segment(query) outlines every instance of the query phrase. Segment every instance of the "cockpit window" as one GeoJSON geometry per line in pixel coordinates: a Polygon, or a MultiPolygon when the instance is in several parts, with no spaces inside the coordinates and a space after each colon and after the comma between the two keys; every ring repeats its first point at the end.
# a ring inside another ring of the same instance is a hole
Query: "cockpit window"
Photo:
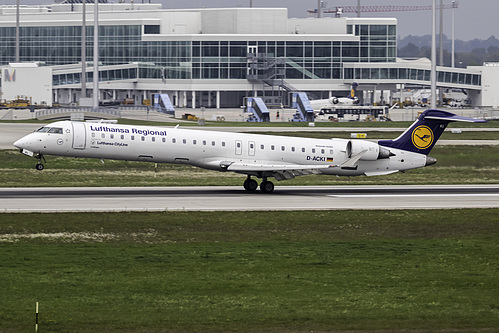
{"type": "Polygon", "coordinates": [[[51,129],[48,127],[43,127],[39,128],[36,132],[47,132],[51,129]]]}
{"type": "Polygon", "coordinates": [[[52,127],[54,128],[49,128],[51,129],[47,132],[52,133],[59,134],[63,134],[63,130],[64,129],[60,128],[52,127]]]}

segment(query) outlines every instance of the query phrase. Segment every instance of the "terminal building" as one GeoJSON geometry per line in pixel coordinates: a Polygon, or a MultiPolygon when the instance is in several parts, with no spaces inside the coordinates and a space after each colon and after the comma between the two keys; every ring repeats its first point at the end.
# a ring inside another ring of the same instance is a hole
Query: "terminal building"
{"type": "MultiPolygon", "coordinates": [[[[168,94],[176,107],[239,108],[245,97],[262,97],[267,104],[289,105],[289,91],[306,92],[311,100],[347,94],[353,82],[358,83],[361,104],[372,104],[379,95],[387,105],[403,85],[430,87],[430,60],[403,60],[397,57],[397,20],[393,18],[289,18],[287,8],[163,9],[161,4],[143,3],[110,3],[106,0],[99,0],[99,100],[121,101],[127,99],[139,104],[152,99],[153,94],[168,94]]],[[[81,97],[90,97],[94,78],[93,67],[93,3],[86,3],[86,96],[82,96],[82,0],[66,0],[50,5],[20,6],[19,62],[16,62],[16,6],[0,5],[0,55],[2,98],[7,99],[17,95],[29,96],[36,103],[45,104],[78,105],[81,97]]],[[[437,67],[437,87],[465,89],[473,106],[499,106],[499,65],[493,63],[482,66],[463,68],[437,67]]]]}

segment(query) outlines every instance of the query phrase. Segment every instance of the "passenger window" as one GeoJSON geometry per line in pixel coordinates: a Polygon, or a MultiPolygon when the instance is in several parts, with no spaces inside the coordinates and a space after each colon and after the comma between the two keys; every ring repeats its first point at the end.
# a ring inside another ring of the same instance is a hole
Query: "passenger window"
{"type": "Polygon", "coordinates": [[[325,150],[323,149],[321,149],[321,154],[324,154],[325,152],[325,150]]]}
{"type": "Polygon", "coordinates": [[[264,145],[263,144],[260,146],[261,150],[264,150],[264,145]]]}
{"type": "Polygon", "coordinates": [[[101,133],[101,138],[105,138],[105,133],[101,133]]]}
{"type": "Polygon", "coordinates": [[[197,144],[197,140],[193,140],[193,144],[196,145],[197,144]]]}
{"type": "Polygon", "coordinates": [[[124,140],[124,135],[121,135],[121,139],[124,140]]]}
{"type": "Polygon", "coordinates": [[[305,152],[306,151],[304,147],[301,148],[303,149],[301,149],[304,154],[305,152]]]}
{"type": "Polygon", "coordinates": [[[211,145],[212,143],[212,146],[215,146],[215,141],[212,141],[211,145]]]}
{"type": "Polygon", "coordinates": [[[141,138],[142,141],[145,141],[145,137],[143,135],[141,138]]]}
{"type": "Polygon", "coordinates": [[[132,134],[131,139],[132,140],[136,139],[135,138],[132,134]]]}
{"type": "Polygon", "coordinates": [[[291,150],[293,152],[295,152],[295,147],[292,147],[291,150]]]}
{"type": "Polygon", "coordinates": [[[95,137],[95,133],[92,133],[91,136],[94,137],[95,137]]]}
{"type": "Polygon", "coordinates": [[[312,148],[312,153],[315,153],[316,151],[316,149],[314,148],[312,148]]]}
{"type": "Polygon", "coordinates": [[[183,139],[183,144],[186,144],[187,142],[187,140],[185,139],[183,139]]]}
{"type": "Polygon", "coordinates": [[[222,142],[222,147],[225,147],[226,143],[224,142],[222,142]]]}
{"type": "Polygon", "coordinates": [[[163,144],[164,143],[166,142],[166,138],[163,137],[162,140],[163,144]]]}
{"type": "Polygon", "coordinates": [[[333,149],[330,149],[330,153],[332,156],[333,152],[333,149]]]}
{"type": "Polygon", "coordinates": [[[172,143],[176,143],[176,139],[174,138],[172,138],[172,143]]]}
{"type": "Polygon", "coordinates": [[[275,150],[275,146],[273,145],[271,145],[271,150],[275,150]]]}
{"type": "Polygon", "coordinates": [[[155,137],[153,137],[151,138],[152,142],[155,142],[155,137]]]}
{"type": "Polygon", "coordinates": [[[237,142],[237,148],[240,148],[241,147],[241,143],[239,142],[237,142]]]}
{"type": "Polygon", "coordinates": [[[114,134],[110,134],[110,138],[113,139],[114,139],[114,134]]]}
{"type": "Polygon", "coordinates": [[[281,146],[281,150],[284,151],[285,151],[285,146],[281,146]]]}
{"type": "Polygon", "coordinates": [[[207,144],[206,140],[203,140],[203,145],[206,145],[207,144]]]}

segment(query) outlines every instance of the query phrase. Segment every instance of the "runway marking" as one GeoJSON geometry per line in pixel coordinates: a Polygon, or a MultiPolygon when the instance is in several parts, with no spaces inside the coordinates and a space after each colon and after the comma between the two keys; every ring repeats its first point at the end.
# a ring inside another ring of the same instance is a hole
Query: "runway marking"
{"type": "Polygon", "coordinates": [[[439,194],[369,194],[347,195],[326,195],[330,197],[345,198],[371,198],[394,197],[443,197],[441,196],[450,197],[465,197],[478,196],[482,197],[487,196],[499,196],[499,193],[487,193],[481,194],[477,193],[473,194],[450,194],[443,193],[439,194]]]}

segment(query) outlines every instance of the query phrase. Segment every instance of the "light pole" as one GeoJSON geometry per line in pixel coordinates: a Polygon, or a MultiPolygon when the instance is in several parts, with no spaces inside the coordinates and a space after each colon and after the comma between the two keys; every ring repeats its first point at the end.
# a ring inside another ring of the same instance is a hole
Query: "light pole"
{"type": "Polygon", "coordinates": [[[437,96],[436,91],[436,0],[433,0],[432,9],[432,36],[431,59],[431,71],[430,75],[431,85],[431,108],[434,109],[436,108],[436,100],[437,96]]]}
{"type": "Polygon", "coordinates": [[[99,57],[98,50],[99,52],[98,41],[98,6],[99,0],[94,0],[94,34],[93,57],[93,110],[98,113],[99,107],[99,69],[98,67],[99,57]]]}
{"type": "Polygon", "coordinates": [[[456,3],[454,0],[452,2],[452,38],[451,36],[452,40],[451,61],[451,67],[455,68],[455,32],[454,28],[455,20],[454,22],[455,16],[454,18],[455,13],[456,3]]]}
{"type": "Polygon", "coordinates": [[[82,64],[81,85],[81,94],[80,98],[86,98],[86,0],[83,0],[82,5],[82,23],[81,46],[81,54],[82,64]]]}
{"type": "Polygon", "coordinates": [[[18,63],[20,62],[20,7],[20,0],[17,0],[16,3],[16,41],[15,58],[15,62],[18,63]]]}

